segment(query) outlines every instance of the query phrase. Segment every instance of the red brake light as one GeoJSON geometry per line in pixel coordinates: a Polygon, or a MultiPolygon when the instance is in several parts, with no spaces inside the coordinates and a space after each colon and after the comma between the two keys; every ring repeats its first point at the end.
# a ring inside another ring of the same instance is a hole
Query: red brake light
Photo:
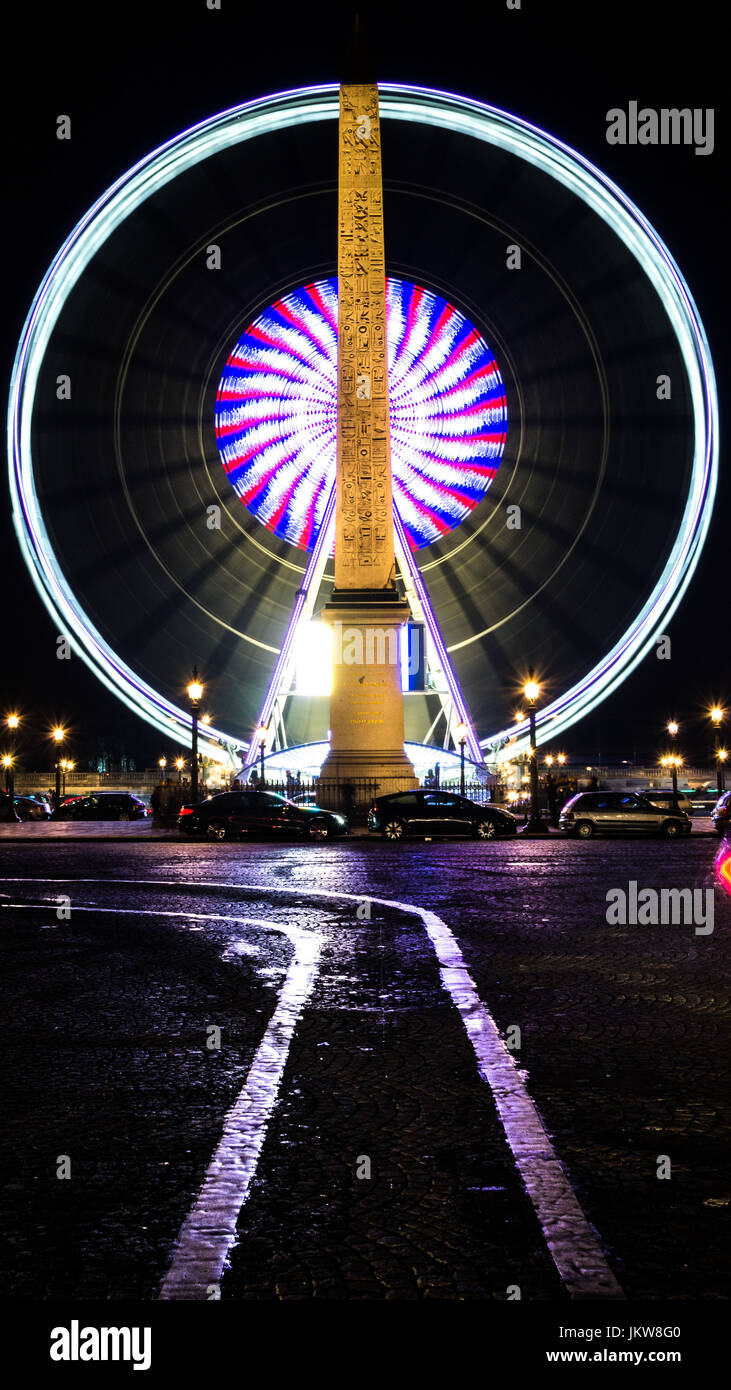
{"type": "Polygon", "coordinates": [[[731,894],[731,851],[726,849],[722,849],[717,858],[716,865],[716,872],[718,880],[728,893],[731,894]]]}
{"type": "Polygon", "coordinates": [[[192,807],[188,807],[182,806],[179,811],[179,817],[186,815],[194,814],[192,807]]]}

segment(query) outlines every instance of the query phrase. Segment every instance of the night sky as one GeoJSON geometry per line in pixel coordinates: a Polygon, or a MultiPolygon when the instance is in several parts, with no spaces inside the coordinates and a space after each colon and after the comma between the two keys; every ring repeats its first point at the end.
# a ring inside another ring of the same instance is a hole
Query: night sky
{"type": "MultiPolygon", "coordinates": [[[[727,186],[725,104],[727,80],[721,73],[721,12],[651,3],[573,4],[525,0],[521,12],[507,11],[502,0],[487,0],[479,7],[448,7],[439,26],[415,5],[368,7],[369,36],[380,79],[438,87],[483,99],[540,125],[595,162],[638,204],[664,239],[686,277],[704,322],[716,367],[722,415],[727,374],[728,238],[723,195],[727,186]],[[716,149],[710,157],[695,156],[692,147],[612,147],[605,142],[606,110],[633,100],[646,107],[715,107],[716,149]]],[[[222,0],[222,12],[208,12],[204,0],[180,0],[107,7],[72,2],[62,7],[21,7],[13,13],[14,40],[6,58],[5,171],[6,243],[4,374],[7,391],[17,339],[35,290],[63,238],[103,190],[145,153],[189,125],[240,101],[286,88],[338,80],[352,16],[349,8],[257,6],[222,0]],[[55,140],[55,118],[62,112],[73,116],[73,139],[66,144],[55,140]]],[[[710,758],[703,712],[712,700],[731,704],[731,665],[728,659],[729,479],[721,452],[721,479],[711,531],[692,584],[671,626],[672,661],[658,661],[653,654],[593,716],[571,730],[564,742],[571,753],[586,759],[652,757],[663,743],[661,732],[671,714],[684,725],[682,743],[688,761],[710,758]]],[[[58,720],[74,729],[79,757],[108,751],[148,766],[159,757],[161,738],[106,692],[79,660],[56,661],[54,628],[25,570],[11,522],[5,481],[0,524],[4,562],[4,628],[0,711],[17,707],[39,732],[58,720]]],[[[43,739],[27,738],[26,765],[39,764],[43,739]]]]}

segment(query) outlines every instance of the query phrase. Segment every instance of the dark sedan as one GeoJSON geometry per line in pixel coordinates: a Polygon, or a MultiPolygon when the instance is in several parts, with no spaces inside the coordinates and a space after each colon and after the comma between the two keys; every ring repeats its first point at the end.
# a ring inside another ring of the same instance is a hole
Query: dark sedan
{"type": "Polygon", "coordinates": [[[277,793],[251,790],[221,793],[194,804],[183,805],[178,815],[177,826],[186,837],[204,836],[213,841],[260,836],[287,838],[305,838],[320,841],[346,834],[348,826],[346,817],[315,807],[299,805],[277,793]]]}
{"type": "Polygon", "coordinates": [[[418,789],[379,797],[371,805],[368,818],[368,829],[381,834],[384,839],[398,840],[409,834],[430,837],[437,835],[466,835],[481,839],[492,839],[501,834],[516,834],[517,820],[511,813],[491,804],[480,804],[460,795],[441,790],[418,789]]]}
{"type": "Polygon", "coordinates": [[[48,820],[51,815],[51,807],[45,799],[31,796],[15,796],[14,801],[16,812],[22,821],[37,820],[48,820]]]}
{"type": "Polygon", "coordinates": [[[65,802],[52,813],[52,820],[109,821],[130,821],[145,818],[151,816],[151,810],[142,800],[129,793],[106,793],[102,792],[74,798],[65,802]]]}

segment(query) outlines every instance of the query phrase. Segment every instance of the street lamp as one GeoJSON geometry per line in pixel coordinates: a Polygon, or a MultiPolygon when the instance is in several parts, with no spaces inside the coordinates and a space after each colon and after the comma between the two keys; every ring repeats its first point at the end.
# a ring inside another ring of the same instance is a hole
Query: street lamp
{"type": "Polygon", "coordinates": [[[536,733],[536,703],[540,695],[540,686],[533,678],[531,673],[523,688],[523,695],[528,704],[529,712],[530,746],[530,770],[531,801],[530,814],[522,834],[536,836],[549,834],[548,827],[540,817],[539,810],[539,784],[536,733]]]}
{"type": "Polygon", "coordinates": [[[191,705],[192,717],[191,770],[191,800],[195,803],[198,799],[198,716],[200,704],[203,695],[204,687],[198,676],[197,668],[193,667],[192,680],[187,687],[187,694],[191,705]]]}
{"type": "Polygon", "coordinates": [[[677,736],[679,729],[679,724],[674,720],[670,720],[667,725],[667,731],[673,739],[677,736]]]}
{"type": "Polygon", "coordinates": [[[566,761],[566,754],[557,754],[557,761],[561,766],[565,765],[566,761]]]}
{"type": "Polygon", "coordinates": [[[260,787],[263,788],[265,783],[265,772],[264,767],[265,751],[267,731],[266,726],[262,724],[257,728],[256,733],[259,739],[260,773],[260,787]]]}
{"type": "Polygon", "coordinates": [[[178,782],[180,783],[182,775],[182,771],[184,766],[184,761],[182,758],[178,758],[175,762],[175,765],[178,771],[178,782]]]}
{"type": "Polygon", "coordinates": [[[164,756],[159,759],[158,764],[163,774],[165,769],[167,765],[167,760],[164,756]]]}
{"type": "Polygon", "coordinates": [[[671,773],[673,797],[673,806],[677,810],[678,794],[678,787],[677,778],[678,768],[683,765],[683,758],[675,754],[670,754],[660,758],[660,765],[666,767],[670,768],[671,773]]]}
{"type": "Polygon", "coordinates": [[[60,748],[65,736],[65,731],[61,726],[56,726],[52,731],[52,735],[56,748],[55,775],[55,807],[57,810],[61,803],[61,763],[59,757],[60,748]]]}
{"type": "Polygon", "coordinates": [[[9,754],[4,754],[0,760],[5,771],[6,790],[12,804],[14,796],[14,758],[9,754]]]}
{"type": "Polygon", "coordinates": [[[709,712],[714,728],[714,748],[717,776],[717,791],[720,796],[725,789],[725,763],[727,755],[726,750],[721,748],[720,738],[721,730],[725,717],[725,710],[719,706],[714,706],[709,712]]]}
{"type": "Polygon", "coordinates": [[[463,797],[465,794],[465,749],[468,733],[468,727],[464,722],[460,722],[456,730],[456,736],[460,750],[460,792],[463,797]]]}

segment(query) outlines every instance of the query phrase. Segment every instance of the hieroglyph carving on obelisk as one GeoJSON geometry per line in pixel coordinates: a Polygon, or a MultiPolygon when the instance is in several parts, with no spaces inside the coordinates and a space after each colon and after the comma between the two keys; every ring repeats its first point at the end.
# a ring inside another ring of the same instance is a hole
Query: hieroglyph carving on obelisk
{"type": "Polygon", "coordinates": [[[394,556],[389,420],[381,139],[377,85],[354,84],[341,86],[339,134],[338,345],[338,394],[335,589],[383,589],[393,584],[394,556]]]}

